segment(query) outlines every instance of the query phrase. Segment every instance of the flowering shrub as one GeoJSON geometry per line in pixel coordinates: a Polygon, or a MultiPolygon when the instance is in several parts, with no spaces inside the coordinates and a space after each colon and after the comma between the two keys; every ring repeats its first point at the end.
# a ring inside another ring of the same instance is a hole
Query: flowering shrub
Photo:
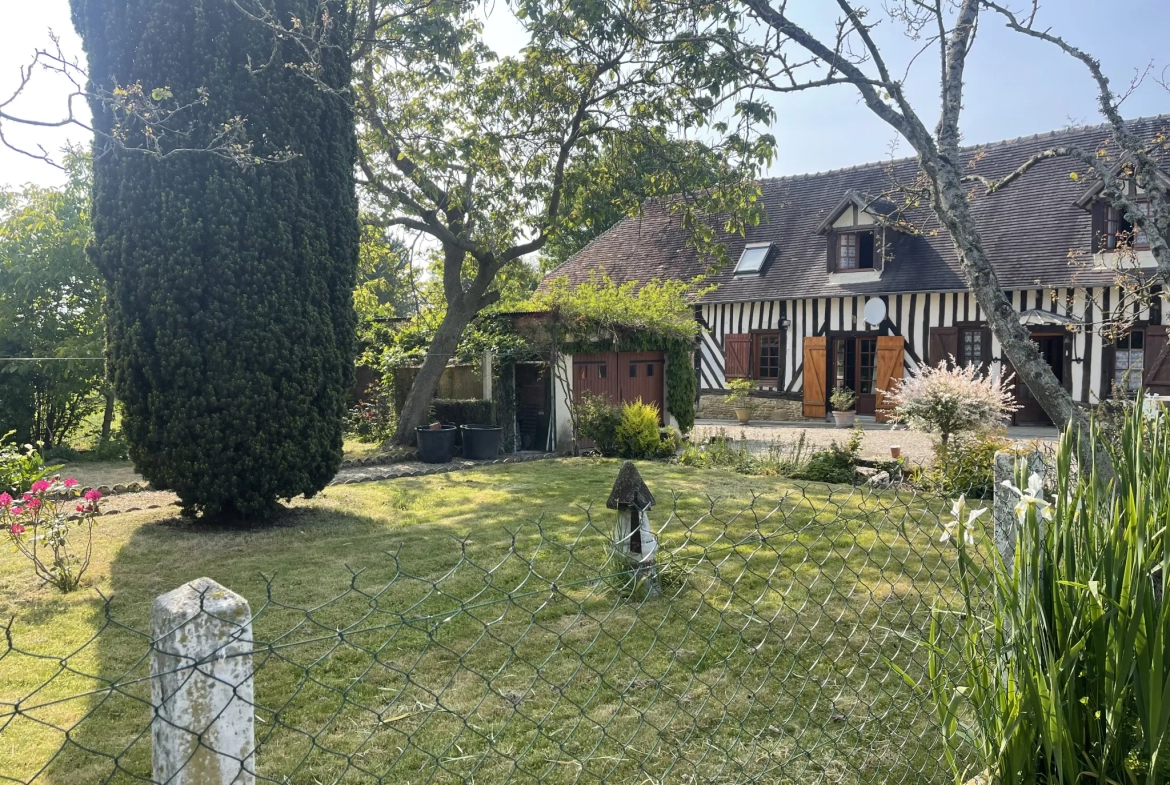
{"type": "Polygon", "coordinates": [[[894,422],[902,422],[917,430],[939,434],[942,445],[947,445],[951,435],[960,432],[992,428],[1002,423],[1004,416],[1018,409],[1010,388],[997,376],[985,374],[975,367],[961,367],[951,358],[950,363],[943,361],[937,366],[924,366],[910,371],[910,377],[898,383],[886,398],[886,408],[892,412],[894,422]]]}
{"type": "Polygon", "coordinates": [[[31,561],[38,577],[64,592],[71,592],[78,587],[90,561],[94,520],[99,513],[100,491],[90,489],[81,497],[77,480],[54,477],[33,482],[29,490],[16,499],[7,493],[0,493],[0,531],[5,532],[18,551],[31,561]],[[78,553],[70,541],[77,532],[83,532],[85,539],[83,552],[78,553]]]}

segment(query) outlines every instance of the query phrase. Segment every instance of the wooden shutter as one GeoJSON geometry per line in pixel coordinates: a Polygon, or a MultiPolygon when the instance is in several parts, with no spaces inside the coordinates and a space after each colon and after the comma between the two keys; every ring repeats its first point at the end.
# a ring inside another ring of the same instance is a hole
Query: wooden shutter
{"type": "Polygon", "coordinates": [[[1158,325],[1149,325],[1145,330],[1144,367],[1143,384],[1148,392],[1164,395],[1170,394],[1170,340],[1166,326],[1158,325]]]}
{"type": "Polygon", "coordinates": [[[904,339],[899,336],[878,336],[877,341],[876,376],[877,393],[876,398],[876,421],[881,422],[888,422],[889,414],[886,410],[885,396],[888,391],[903,378],[904,362],[904,339]]]}
{"type": "Polygon", "coordinates": [[[837,233],[830,231],[827,235],[827,272],[832,273],[836,271],[837,233]]]}
{"type": "Polygon", "coordinates": [[[929,331],[929,347],[927,363],[932,366],[936,366],[941,362],[952,357],[958,361],[959,357],[958,336],[958,329],[954,327],[931,327],[929,331]]]}
{"type": "Polygon", "coordinates": [[[1097,253],[1104,249],[1107,245],[1103,242],[1106,229],[1106,205],[1103,199],[1097,199],[1092,203],[1091,210],[1091,253],[1097,253]]]}
{"type": "Polygon", "coordinates": [[[824,418],[827,413],[827,387],[826,382],[827,360],[827,338],[823,336],[804,337],[803,344],[803,416],[813,418],[824,418]]]}
{"type": "Polygon", "coordinates": [[[746,378],[750,375],[751,343],[751,334],[729,334],[724,337],[725,378],[730,379],[746,378]]]}

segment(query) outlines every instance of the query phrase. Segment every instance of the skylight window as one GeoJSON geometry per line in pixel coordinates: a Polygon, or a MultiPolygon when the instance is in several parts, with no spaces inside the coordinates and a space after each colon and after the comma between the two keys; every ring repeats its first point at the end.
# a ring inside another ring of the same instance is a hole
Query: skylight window
{"type": "Polygon", "coordinates": [[[734,271],[734,275],[760,274],[771,248],[771,243],[750,245],[745,247],[738,261],[734,271]]]}

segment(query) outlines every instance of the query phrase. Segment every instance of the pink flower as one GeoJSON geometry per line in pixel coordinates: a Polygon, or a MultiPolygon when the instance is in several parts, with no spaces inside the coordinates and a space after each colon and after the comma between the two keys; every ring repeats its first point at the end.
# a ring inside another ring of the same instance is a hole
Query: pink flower
{"type": "Polygon", "coordinates": [[[52,482],[45,480],[40,480],[33,483],[30,489],[33,494],[43,493],[51,488],[52,482]]]}
{"type": "Polygon", "coordinates": [[[102,494],[96,489],[91,489],[85,492],[84,497],[86,501],[96,502],[102,498],[102,494]]]}
{"type": "Polygon", "coordinates": [[[83,505],[77,505],[76,507],[76,511],[79,512],[84,512],[87,508],[83,505]]]}
{"type": "Polygon", "coordinates": [[[20,516],[23,512],[23,508],[19,506],[15,506],[11,508],[10,513],[14,516],[20,516]]]}
{"type": "Polygon", "coordinates": [[[27,502],[33,498],[34,498],[32,493],[30,492],[26,492],[22,494],[22,496],[23,500],[27,502]]]}
{"type": "Polygon", "coordinates": [[[12,535],[19,536],[25,532],[25,527],[17,523],[12,523],[10,527],[10,531],[12,535]]]}
{"type": "Polygon", "coordinates": [[[66,478],[63,484],[66,489],[71,489],[75,487],[79,484],[79,481],[74,478],[66,478]]]}
{"type": "Polygon", "coordinates": [[[40,499],[34,498],[27,502],[26,506],[30,509],[34,510],[39,509],[42,503],[40,499]]]}
{"type": "Polygon", "coordinates": [[[13,502],[12,498],[9,494],[5,492],[6,493],[0,493],[0,507],[7,507],[13,502]]]}

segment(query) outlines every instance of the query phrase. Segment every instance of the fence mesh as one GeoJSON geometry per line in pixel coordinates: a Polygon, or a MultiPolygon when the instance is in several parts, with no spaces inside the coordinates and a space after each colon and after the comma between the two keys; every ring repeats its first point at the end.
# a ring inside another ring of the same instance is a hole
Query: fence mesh
{"type": "MultiPolygon", "coordinates": [[[[347,590],[315,605],[282,601],[280,581],[267,579],[263,596],[253,595],[255,749],[242,754],[260,782],[302,783],[597,782],[950,783],[937,727],[927,695],[925,642],[934,609],[959,607],[955,551],[939,540],[949,503],[913,490],[796,484],[780,499],[759,497],[744,509],[725,511],[714,500],[696,515],[663,497],[649,516],[661,546],[655,559],[659,594],[613,548],[615,512],[598,507],[514,527],[506,547],[483,547],[472,537],[452,541],[449,567],[437,574],[417,574],[400,554],[386,554],[386,578],[354,572],[347,590]]],[[[0,656],[0,782],[151,782],[151,633],[119,621],[118,608],[106,600],[94,635],[71,652],[48,651],[15,620],[7,626],[0,656]]]]}

